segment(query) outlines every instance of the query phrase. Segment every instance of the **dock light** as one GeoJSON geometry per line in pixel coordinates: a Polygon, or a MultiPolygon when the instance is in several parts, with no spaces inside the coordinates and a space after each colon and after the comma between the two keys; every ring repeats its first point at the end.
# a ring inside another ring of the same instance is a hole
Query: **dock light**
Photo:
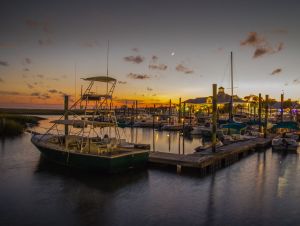
{"type": "Polygon", "coordinates": [[[181,121],[184,122],[184,118],[182,118],[181,121]]]}
{"type": "Polygon", "coordinates": [[[159,120],[159,117],[156,117],[156,120],[159,120]]]}
{"type": "Polygon", "coordinates": [[[167,134],[167,137],[169,137],[169,134],[167,134]]]}

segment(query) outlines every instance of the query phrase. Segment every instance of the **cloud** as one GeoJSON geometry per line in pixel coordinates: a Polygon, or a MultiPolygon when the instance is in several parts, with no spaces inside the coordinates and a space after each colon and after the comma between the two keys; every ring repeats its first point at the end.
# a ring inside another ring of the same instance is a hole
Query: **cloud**
{"type": "Polygon", "coordinates": [[[146,74],[139,74],[131,73],[127,75],[129,78],[134,79],[140,80],[149,79],[151,78],[151,76],[146,74]]]}
{"type": "Polygon", "coordinates": [[[29,95],[31,96],[35,96],[36,97],[40,96],[40,92],[34,92],[29,95]]]}
{"type": "Polygon", "coordinates": [[[67,75],[62,75],[61,77],[64,79],[68,78],[67,77],[67,75]]]}
{"type": "Polygon", "coordinates": [[[153,89],[149,87],[147,87],[147,91],[153,91],[153,89]]]}
{"type": "Polygon", "coordinates": [[[58,90],[54,89],[51,89],[47,91],[50,93],[58,93],[58,90]]]}
{"type": "Polygon", "coordinates": [[[38,97],[41,99],[45,100],[46,99],[50,99],[51,97],[50,98],[49,94],[45,93],[43,94],[42,94],[38,97]]]}
{"type": "Polygon", "coordinates": [[[40,99],[46,100],[47,99],[51,98],[49,94],[47,93],[34,92],[30,94],[30,96],[39,98],[40,99]]]}
{"type": "Polygon", "coordinates": [[[277,51],[277,52],[281,51],[283,48],[284,44],[285,43],[281,42],[278,44],[277,51]]]}
{"type": "Polygon", "coordinates": [[[100,46],[98,42],[96,41],[87,41],[83,43],[82,42],[82,46],[88,48],[92,48],[98,46],[100,46]]]}
{"type": "Polygon", "coordinates": [[[61,94],[62,97],[67,96],[68,96],[68,94],[64,92],[60,91],[57,93],[61,94]]]}
{"type": "Polygon", "coordinates": [[[154,70],[166,70],[168,66],[165,64],[161,64],[163,63],[159,64],[158,61],[158,56],[154,55],[151,58],[151,62],[148,67],[149,69],[154,70]]]}
{"type": "Polygon", "coordinates": [[[258,36],[257,32],[250,32],[249,31],[248,36],[245,40],[240,42],[240,45],[248,45],[256,47],[263,45],[266,43],[265,39],[262,37],[258,36]]]}
{"type": "Polygon", "coordinates": [[[159,58],[155,55],[154,56],[153,54],[152,59],[155,63],[158,59],[159,58]]]}
{"type": "Polygon", "coordinates": [[[32,62],[33,61],[29,58],[25,58],[24,61],[25,64],[31,64],[32,62]]]}
{"type": "Polygon", "coordinates": [[[4,83],[4,81],[1,77],[0,79],[0,83],[4,83]]]}
{"type": "Polygon", "coordinates": [[[281,73],[282,71],[282,69],[280,68],[276,68],[278,69],[273,70],[271,74],[271,75],[275,75],[281,73]]]}
{"type": "Polygon", "coordinates": [[[47,80],[59,81],[61,79],[57,78],[47,78],[47,80]]]}
{"type": "Polygon", "coordinates": [[[48,38],[49,39],[40,39],[38,40],[38,44],[41,46],[48,46],[52,44],[52,40],[48,38]]]}
{"type": "Polygon", "coordinates": [[[25,68],[24,67],[23,71],[27,72],[31,70],[29,68],[25,68]]]}
{"type": "Polygon", "coordinates": [[[300,79],[294,79],[293,82],[293,84],[300,84],[300,79]]]}
{"type": "Polygon", "coordinates": [[[34,86],[28,83],[26,84],[29,89],[33,89],[34,87],[34,86]]]}
{"type": "Polygon", "coordinates": [[[41,79],[45,77],[43,76],[45,75],[40,74],[36,75],[36,77],[41,78],[41,79]]]}
{"type": "Polygon", "coordinates": [[[135,56],[130,56],[124,57],[124,59],[125,61],[134,63],[139,64],[143,62],[144,61],[144,57],[143,57],[139,55],[135,56]]]}
{"type": "Polygon", "coordinates": [[[124,81],[118,81],[118,84],[126,84],[128,82],[124,81]]]}
{"type": "Polygon", "coordinates": [[[9,66],[8,62],[4,61],[0,61],[0,66],[9,66]]]}
{"type": "Polygon", "coordinates": [[[135,47],[136,48],[132,48],[132,51],[137,52],[139,52],[139,49],[135,47]]]}
{"type": "Polygon", "coordinates": [[[8,43],[0,43],[0,49],[11,49],[16,47],[16,45],[8,43]]]}
{"type": "Polygon", "coordinates": [[[164,64],[150,64],[149,67],[149,69],[156,70],[166,70],[168,66],[164,64]]]}
{"type": "Polygon", "coordinates": [[[257,34],[259,33],[255,32],[249,32],[247,38],[239,43],[242,46],[249,46],[255,48],[253,55],[253,58],[257,58],[267,54],[273,54],[279,52],[283,49],[284,43],[282,42],[278,43],[277,47],[272,47],[272,45],[263,37],[257,34]]]}
{"type": "Polygon", "coordinates": [[[26,18],[25,23],[28,28],[36,30],[40,30],[46,33],[51,33],[50,24],[48,22],[44,22],[31,19],[27,19],[26,18]]]}
{"type": "Polygon", "coordinates": [[[182,72],[186,74],[191,74],[195,72],[193,70],[188,68],[181,64],[178,64],[176,67],[176,69],[178,72],[182,72]]]}
{"type": "Polygon", "coordinates": [[[39,27],[39,22],[31,19],[26,19],[25,23],[27,27],[35,29],[39,27]]]}
{"type": "Polygon", "coordinates": [[[264,55],[270,51],[264,48],[260,47],[256,49],[254,53],[253,58],[256,58],[264,55]]]}
{"type": "Polygon", "coordinates": [[[12,96],[21,95],[21,93],[14,91],[1,91],[0,89],[0,94],[3,95],[8,95],[12,96]]]}
{"type": "Polygon", "coordinates": [[[271,33],[276,34],[288,34],[288,30],[287,29],[279,28],[278,29],[274,29],[270,31],[271,33]]]}

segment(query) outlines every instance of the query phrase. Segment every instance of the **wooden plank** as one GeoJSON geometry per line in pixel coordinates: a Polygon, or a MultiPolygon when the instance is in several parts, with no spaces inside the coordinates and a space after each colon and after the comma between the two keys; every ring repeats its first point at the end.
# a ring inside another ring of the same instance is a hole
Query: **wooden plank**
{"type": "Polygon", "coordinates": [[[254,149],[258,146],[264,146],[270,144],[272,138],[258,138],[250,140],[235,143],[225,146],[218,148],[216,153],[213,153],[211,149],[200,153],[195,153],[186,155],[170,153],[162,152],[151,152],[149,156],[149,163],[157,163],[176,166],[177,165],[188,167],[197,168],[202,168],[213,164],[226,158],[233,156],[237,154],[246,152],[250,151],[254,149]]]}

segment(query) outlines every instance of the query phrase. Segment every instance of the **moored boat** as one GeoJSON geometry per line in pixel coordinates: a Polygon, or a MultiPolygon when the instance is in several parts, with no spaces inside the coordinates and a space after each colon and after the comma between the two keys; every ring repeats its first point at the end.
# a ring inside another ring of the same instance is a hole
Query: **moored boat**
{"type": "Polygon", "coordinates": [[[291,138],[274,138],[272,141],[272,150],[277,151],[285,151],[296,152],[299,146],[296,140],[291,138]]]}
{"type": "MultiPolygon", "coordinates": [[[[116,84],[116,79],[106,76],[100,76],[96,77],[91,77],[83,79],[90,82],[86,90],[79,100],[75,101],[71,108],[66,108],[65,114],[59,119],[52,121],[53,125],[49,128],[47,132],[43,134],[33,134],[31,141],[40,151],[44,157],[56,163],[76,168],[92,170],[97,170],[105,172],[118,172],[132,168],[144,166],[147,164],[150,148],[150,144],[141,144],[126,142],[126,139],[121,139],[114,110],[111,109],[112,96],[114,88],[116,84]],[[92,87],[95,82],[107,83],[106,95],[99,95],[92,91],[92,87]],[[78,116],[73,111],[76,107],[76,105],[85,106],[84,111],[84,116],[78,116]],[[64,133],[60,133],[62,128],[64,128],[64,133]]],[[[68,98],[66,96],[66,107],[68,98]]]]}

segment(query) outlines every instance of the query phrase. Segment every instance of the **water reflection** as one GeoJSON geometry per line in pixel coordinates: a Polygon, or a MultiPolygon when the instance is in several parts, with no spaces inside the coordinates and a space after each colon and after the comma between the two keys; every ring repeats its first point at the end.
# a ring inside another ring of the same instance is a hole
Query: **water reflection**
{"type": "MultiPolygon", "coordinates": [[[[146,225],[165,225],[169,226],[194,225],[298,225],[300,218],[300,167],[298,155],[280,155],[269,150],[251,155],[232,165],[206,177],[177,175],[174,171],[170,172],[149,168],[145,170],[132,171],[118,175],[103,175],[96,173],[80,171],[58,166],[40,159],[40,152],[31,144],[29,133],[17,138],[1,140],[0,151],[0,219],[1,225],[146,225]]],[[[182,153],[188,151],[189,140],[180,136],[176,133],[154,131],[159,134],[158,146],[162,147],[159,140],[165,143],[166,151],[173,151],[182,153]]],[[[143,139],[152,138],[152,131],[139,129],[138,134],[134,134],[134,138],[143,139]]]]}
{"type": "Polygon", "coordinates": [[[216,213],[215,206],[215,200],[214,200],[216,195],[215,192],[215,174],[214,172],[211,176],[209,186],[208,196],[207,194],[208,199],[206,211],[206,216],[204,225],[214,225],[214,214],[216,213]]]}
{"type": "MultiPolygon", "coordinates": [[[[149,128],[141,128],[129,127],[127,128],[119,128],[119,132],[121,137],[131,142],[140,143],[146,143],[151,144],[151,151],[167,152],[179,154],[189,154],[194,153],[194,149],[199,146],[203,145],[201,137],[197,136],[194,137],[190,136],[183,136],[180,132],[172,131],[160,131],[155,129],[149,128]]],[[[46,120],[41,121],[39,126],[35,129],[39,132],[45,132],[45,128],[49,128],[52,124],[50,122],[58,118],[58,116],[51,116],[46,120]]],[[[115,135],[113,130],[103,130],[102,134],[108,133],[107,134],[115,135]]],[[[59,130],[63,130],[63,126],[59,125],[59,130]]]]}
{"type": "Polygon", "coordinates": [[[69,179],[75,180],[80,183],[81,183],[90,188],[100,190],[104,192],[114,192],[125,187],[136,183],[140,180],[148,180],[148,170],[140,170],[136,169],[127,171],[126,173],[109,175],[107,174],[101,174],[101,172],[85,171],[70,168],[63,166],[58,165],[54,163],[48,161],[42,157],[40,157],[35,169],[34,173],[41,175],[48,175],[57,176],[64,180],[69,179]]]}

